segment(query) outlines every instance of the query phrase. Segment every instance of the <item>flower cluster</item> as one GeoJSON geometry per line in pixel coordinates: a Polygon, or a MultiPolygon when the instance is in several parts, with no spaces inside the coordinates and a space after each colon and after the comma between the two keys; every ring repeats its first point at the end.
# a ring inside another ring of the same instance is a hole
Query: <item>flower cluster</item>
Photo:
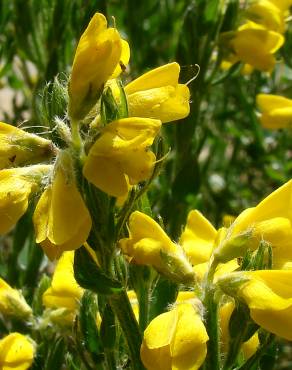
{"type": "MultiPolygon", "coordinates": [[[[56,138],[46,139],[5,123],[0,124],[0,234],[8,233],[24,215],[32,221],[35,241],[51,261],[57,260],[55,268],[50,260],[45,267],[53,273],[52,278],[44,277],[34,297],[14,288],[0,277],[0,312],[3,317],[21,324],[20,328],[34,327],[32,338],[38,330],[48,339],[58,338],[49,356],[57,358],[62,351],[62,344],[57,348],[60,331],[75,353],[81,353],[86,368],[93,368],[104,360],[112,368],[130,366],[152,370],[195,370],[203,367],[207,369],[240,369],[243,363],[259,355],[258,348],[274,335],[292,341],[292,248],[292,180],[288,181],[254,207],[245,210],[230,222],[217,229],[196,209],[191,210],[177,240],[172,240],[165,228],[151,217],[146,191],[157,174],[158,163],[164,159],[159,139],[164,124],[187,117],[190,112],[190,94],[188,86],[179,82],[180,66],[175,62],[158,67],[123,85],[123,79],[130,57],[130,47],[115,27],[108,27],[106,18],[97,12],[92,18],[78,43],[67,88],[69,97],[66,116],[54,118],[56,138]],[[129,358],[122,364],[117,362],[116,347],[120,350],[124,343],[128,344],[129,358]],[[159,290],[167,280],[173,297],[159,297],[159,290]],[[161,299],[153,311],[150,302],[161,299]],[[128,200],[120,207],[120,199],[128,200]]],[[[228,66],[242,61],[246,72],[254,69],[271,72],[276,62],[274,55],[284,42],[285,18],[291,1],[259,0],[251,3],[246,12],[247,22],[234,31],[223,34],[222,39],[229,46],[228,66]]],[[[31,339],[17,332],[13,332],[0,340],[0,369],[28,369],[38,349],[31,339]]],[[[290,126],[292,102],[284,97],[260,94],[257,100],[262,113],[261,122],[266,128],[277,128],[290,126]]]]}
{"type": "MultiPolygon", "coordinates": [[[[292,292],[290,288],[292,275],[290,268],[292,260],[291,248],[292,224],[291,210],[292,190],[292,181],[289,181],[266,198],[255,207],[247,209],[240,214],[229,227],[223,227],[217,231],[201,213],[196,210],[189,212],[187,223],[178,242],[173,243],[158,224],[148,216],[136,211],[131,215],[129,223],[129,238],[120,240],[121,249],[130,257],[131,263],[150,265],[173,280],[187,285],[191,282],[184,280],[185,266],[193,266],[193,281],[192,286],[196,288],[192,298],[197,297],[195,301],[181,300],[168,312],[158,316],[150,323],[145,332],[141,352],[143,362],[147,369],[199,368],[206,357],[208,337],[204,324],[206,317],[202,307],[208,303],[206,296],[206,284],[217,297],[222,339],[222,352],[226,354],[232,340],[227,326],[236,307],[241,304],[248,306],[250,319],[259,326],[270,332],[291,341],[291,312],[292,292]],[[254,256],[262,253],[262,263],[248,267],[239,262],[249,253],[254,256]],[[271,249],[273,257],[270,262],[268,249],[271,249]]],[[[242,339],[241,348],[246,359],[254,353],[259,343],[257,333],[252,332],[250,336],[242,339]]]]}
{"type": "Polygon", "coordinates": [[[155,154],[149,149],[159,133],[162,123],[184,118],[189,114],[189,90],[187,86],[178,83],[180,67],[177,63],[171,63],[153,70],[126,85],[125,90],[129,112],[127,117],[119,117],[105,125],[100,122],[100,100],[104,87],[110,88],[119,105],[119,95],[116,78],[122,73],[130,57],[129,45],[115,28],[107,28],[107,21],[102,14],[96,12],[79,41],[75,55],[68,87],[69,97],[68,113],[71,125],[71,131],[66,128],[66,135],[67,148],[59,148],[51,141],[4,123],[0,123],[0,138],[1,142],[0,159],[1,164],[0,207],[1,220],[0,225],[1,234],[7,233],[28,209],[29,202],[35,204],[33,219],[36,237],[36,242],[40,244],[47,256],[52,260],[60,257],[63,251],[74,250],[82,246],[88,237],[92,226],[91,216],[81,192],[78,172],[81,166],[83,177],[103,192],[114,197],[126,197],[130,187],[150,178],[156,162],[155,154]],[[85,137],[81,137],[80,123],[94,106],[97,111],[96,117],[88,128],[88,135],[94,132],[95,137],[90,137],[90,147],[85,137]]]}
{"type": "Polygon", "coordinates": [[[221,66],[226,69],[238,62],[245,63],[242,72],[246,74],[250,73],[255,69],[267,72],[271,72],[275,66],[276,60],[274,54],[280,49],[284,42],[285,22],[285,17],[288,10],[292,3],[288,1],[258,0],[250,5],[246,10],[246,17],[249,19],[235,31],[227,32],[222,34],[222,41],[227,46],[229,51],[227,57],[221,66]]]}

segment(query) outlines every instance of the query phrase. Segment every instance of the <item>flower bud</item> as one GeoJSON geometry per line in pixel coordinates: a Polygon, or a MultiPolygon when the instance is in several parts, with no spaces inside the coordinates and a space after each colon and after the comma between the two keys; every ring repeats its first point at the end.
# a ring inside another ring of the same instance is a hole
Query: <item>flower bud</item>
{"type": "Polygon", "coordinates": [[[238,235],[233,236],[230,238],[223,239],[219,245],[214,251],[213,255],[216,260],[221,263],[225,263],[237,257],[244,255],[249,246],[249,241],[252,236],[252,230],[250,229],[243,233],[238,235]]]}
{"type": "Polygon", "coordinates": [[[28,207],[29,199],[32,194],[38,191],[41,184],[46,178],[52,167],[48,165],[36,165],[28,167],[0,170],[0,234],[6,234],[17,222],[26,211],[28,207]]]}
{"type": "Polygon", "coordinates": [[[51,285],[43,294],[42,298],[44,306],[50,310],[46,312],[46,316],[53,322],[60,323],[63,321],[68,324],[72,324],[78,308],[79,307],[79,303],[83,294],[83,290],[77,283],[74,277],[73,265],[74,255],[74,251],[64,252],[58,261],[52,279],[51,285]]]}
{"type": "Polygon", "coordinates": [[[15,369],[27,370],[32,364],[35,351],[35,346],[32,340],[21,334],[15,332],[11,333],[0,340],[0,368],[4,370],[17,370],[15,369]]]}
{"type": "Polygon", "coordinates": [[[71,75],[68,88],[69,92],[69,116],[74,120],[79,120],[83,118],[97,101],[102,92],[104,84],[111,76],[116,77],[122,71],[120,62],[124,65],[128,63],[130,54],[129,47],[126,41],[122,40],[118,32],[115,28],[107,28],[107,22],[105,17],[101,13],[96,13],[89,23],[87,28],[82,35],[78,44],[73,63],[71,75]]]}
{"type": "Polygon", "coordinates": [[[161,273],[167,276],[171,279],[178,282],[189,283],[194,281],[195,277],[192,267],[183,250],[178,244],[173,243],[159,225],[150,217],[138,211],[136,211],[131,214],[129,221],[129,238],[122,239],[119,243],[122,251],[130,257],[131,262],[139,264],[151,265],[161,273]]]}
{"type": "Polygon", "coordinates": [[[36,235],[36,240],[50,259],[59,258],[63,251],[77,249],[85,242],[89,234],[91,227],[91,218],[82,197],[77,188],[72,158],[70,152],[63,150],[59,155],[56,162],[52,182],[45,190],[38,201],[33,217],[33,221],[36,235]]]}
{"type": "Polygon", "coordinates": [[[32,310],[25,300],[21,292],[21,291],[14,289],[7,284],[4,280],[0,278],[0,312],[4,315],[15,317],[22,319],[26,319],[32,314],[32,310]]]}
{"type": "Polygon", "coordinates": [[[22,166],[48,160],[55,154],[56,149],[51,141],[40,137],[34,134],[28,133],[18,128],[0,121],[0,169],[22,166]]]}

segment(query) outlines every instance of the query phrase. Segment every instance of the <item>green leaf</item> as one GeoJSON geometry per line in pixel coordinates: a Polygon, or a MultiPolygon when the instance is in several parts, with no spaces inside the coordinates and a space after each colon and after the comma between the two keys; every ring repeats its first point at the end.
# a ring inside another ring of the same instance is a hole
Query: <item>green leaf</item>
{"type": "Polygon", "coordinates": [[[79,285],[96,293],[100,294],[109,295],[118,293],[122,291],[122,287],[120,283],[116,280],[108,276],[97,266],[88,253],[83,247],[76,250],[74,258],[74,270],[75,278],[79,285]]]}

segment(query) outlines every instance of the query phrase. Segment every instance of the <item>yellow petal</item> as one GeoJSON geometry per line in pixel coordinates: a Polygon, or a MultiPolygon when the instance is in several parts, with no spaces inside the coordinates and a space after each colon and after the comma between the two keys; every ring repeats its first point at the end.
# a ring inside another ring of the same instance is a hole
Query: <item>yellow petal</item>
{"type": "Polygon", "coordinates": [[[143,363],[143,364],[147,370],[172,370],[172,363],[171,358],[169,354],[169,346],[166,346],[158,348],[149,349],[146,345],[144,341],[143,340],[140,352],[141,359],[143,363]]]}
{"type": "Polygon", "coordinates": [[[178,318],[178,314],[176,310],[172,310],[165,313],[160,314],[152,320],[146,329],[144,333],[144,342],[149,349],[161,348],[159,347],[169,346],[172,340],[175,333],[178,318]]]}
{"type": "Polygon", "coordinates": [[[40,166],[37,165],[28,167],[11,169],[1,170],[0,173],[0,234],[4,234],[10,230],[27,210],[29,198],[32,192],[36,191],[43,176],[47,174],[51,167],[49,166],[40,166]]]}
{"type": "Polygon", "coordinates": [[[158,267],[160,267],[161,263],[161,252],[166,250],[167,246],[162,243],[161,241],[155,240],[151,238],[144,238],[136,242],[133,246],[133,252],[132,256],[136,264],[146,264],[158,267]]]}
{"type": "Polygon", "coordinates": [[[274,67],[275,59],[273,55],[284,43],[284,37],[279,33],[265,29],[265,28],[255,24],[252,22],[248,22],[248,23],[240,27],[231,43],[238,60],[242,61],[251,65],[258,69],[265,71],[270,71],[274,67]]]}
{"type": "Polygon", "coordinates": [[[91,20],[87,28],[80,38],[74,58],[70,80],[68,88],[69,92],[69,114],[74,120],[82,119],[96,102],[102,90],[105,83],[113,74],[117,75],[121,70],[119,63],[123,61],[127,62],[129,55],[127,43],[123,42],[117,30],[113,28],[107,28],[107,22],[104,16],[100,13],[96,13],[91,20]]]}
{"type": "Polygon", "coordinates": [[[126,195],[130,184],[133,185],[150,177],[152,172],[155,161],[155,156],[152,152],[148,151],[148,147],[152,144],[161,126],[161,121],[144,118],[126,118],[115,121],[106,126],[101,135],[91,148],[83,169],[84,176],[97,187],[111,195],[117,197],[126,195]]]}
{"type": "Polygon", "coordinates": [[[196,370],[200,368],[204,361],[206,357],[207,353],[207,347],[205,343],[194,346],[192,351],[187,354],[187,356],[183,354],[184,355],[177,356],[172,359],[172,370],[196,370]]]}
{"type": "Polygon", "coordinates": [[[30,307],[26,302],[21,292],[13,288],[2,279],[0,277],[0,312],[5,315],[17,317],[21,319],[25,319],[31,315],[32,311],[30,307]]]}
{"type": "Polygon", "coordinates": [[[175,86],[178,84],[178,80],[180,69],[179,63],[170,63],[154,69],[144,74],[138,78],[126,85],[125,90],[126,94],[129,95],[134,93],[140,91],[157,88],[170,85],[171,86],[175,86]]]}
{"type": "Polygon", "coordinates": [[[24,370],[28,369],[31,365],[33,361],[34,353],[34,347],[32,343],[24,336],[18,333],[12,333],[0,340],[0,367],[7,370],[11,369],[20,370],[24,370]]]}
{"type": "Polygon", "coordinates": [[[83,290],[77,283],[74,277],[73,265],[74,257],[74,251],[71,251],[63,253],[56,266],[51,285],[44,293],[42,299],[45,306],[49,308],[66,308],[72,311],[76,309],[81,298],[83,294],[83,290]]]}
{"type": "Polygon", "coordinates": [[[271,1],[265,0],[261,0],[257,2],[252,4],[247,10],[247,15],[249,19],[266,27],[267,29],[281,33],[283,33],[285,29],[284,15],[282,11],[275,5],[271,1]]]}
{"type": "Polygon", "coordinates": [[[175,87],[170,85],[136,92],[128,95],[128,100],[129,116],[136,116],[159,119],[164,123],[173,121],[184,118],[189,115],[189,105],[190,93],[188,87],[185,85],[180,84],[175,87]]]}
{"type": "Polygon", "coordinates": [[[242,298],[246,303],[250,309],[274,311],[279,311],[284,310],[292,306],[292,288],[291,284],[292,272],[291,270],[258,270],[256,271],[233,272],[218,279],[218,283],[225,292],[234,294],[242,298]]]}
{"type": "Polygon", "coordinates": [[[127,178],[120,168],[116,162],[109,159],[105,157],[100,157],[91,155],[87,160],[83,168],[83,173],[86,178],[98,188],[107,193],[113,196],[118,197],[123,196],[128,193],[129,188],[127,178]]]}
{"type": "Polygon", "coordinates": [[[27,132],[11,125],[1,122],[0,123],[0,169],[22,166],[29,164],[37,163],[49,159],[53,155],[54,149],[52,142],[33,134],[27,132]]]}
{"type": "Polygon", "coordinates": [[[277,217],[286,218],[291,222],[292,218],[292,179],[272,193],[263,200],[255,207],[248,210],[239,215],[235,222],[233,226],[233,233],[238,233],[249,227],[252,227],[257,222],[258,222],[277,217]]]}
{"type": "Polygon", "coordinates": [[[242,344],[242,350],[245,360],[247,360],[252,356],[254,355],[258,348],[260,344],[258,336],[258,333],[255,333],[250,339],[242,344]]]}
{"type": "Polygon", "coordinates": [[[116,30],[111,28],[107,29],[107,22],[105,17],[99,13],[95,13],[90,22],[87,28],[82,35],[77,46],[72,68],[70,84],[70,94],[87,96],[86,95],[91,84],[94,89],[98,90],[102,85],[110,76],[118,64],[120,59],[122,49],[120,36],[116,30]]]}
{"type": "Polygon", "coordinates": [[[196,310],[191,304],[187,303],[182,303],[177,306],[178,318],[175,333],[171,345],[171,353],[172,357],[184,355],[186,356],[194,350],[194,347],[200,346],[208,341],[209,337],[208,336],[204,325],[199,315],[196,310]]]}
{"type": "Polygon", "coordinates": [[[181,291],[177,293],[179,294],[178,295],[176,301],[177,302],[182,303],[182,302],[190,300],[195,298],[196,297],[195,292],[191,291],[181,291]]]}
{"type": "Polygon", "coordinates": [[[216,229],[212,226],[210,222],[197,210],[193,210],[188,214],[187,223],[185,228],[180,238],[179,243],[182,246],[190,260],[194,265],[202,263],[208,261],[210,257],[214,244],[217,233],[216,229]]]}
{"type": "Polygon", "coordinates": [[[276,109],[267,114],[264,113],[260,118],[261,123],[265,128],[272,129],[288,128],[292,126],[292,107],[285,107],[287,108],[276,109]]]}
{"type": "Polygon", "coordinates": [[[269,94],[258,94],[256,98],[256,101],[258,106],[261,111],[266,112],[270,112],[276,109],[290,107],[292,107],[292,100],[281,96],[269,94]]]}
{"type": "Polygon", "coordinates": [[[278,311],[270,310],[251,309],[250,313],[252,318],[257,324],[261,326],[266,330],[278,336],[286,339],[292,341],[292,305],[286,309],[278,311]]]}
{"type": "Polygon", "coordinates": [[[292,5],[292,1],[290,0],[268,0],[276,6],[281,10],[283,11],[287,11],[291,6],[292,5]]]}
{"type": "Polygon", "coordinates": [[[62,251],[69,250],[73,250],[79,248],[86,240],[89,234],[91,227],[91,217],[79,192],[75,183],[73,168],[71,168],[71,159],[67,164],[67,153],[61,154],[65,160],[58,162],[52,184],[48,187],[42,195],[37,205],[33,216],[33,220],[36,234],[36,241],[42,245],[49,258],[58,257],[62,251]]]}
{"type": "Polygon", "coordinates": [[[145,214],[138,211],[136,211],[131,214],[129,221],[129,228],[131,232],[131,236],[135,242],[144,238],[150,237],[153,239],[158,240],[167,245],[172,243],[168,236],[163,230],[152,218],[145,214]]]}
{"type": "Polygon", "coordinates": [[[233,312],[235,306],[233,301],[229,301],[221,306],[219,309],[220,326],[221,334],[221,342],[222,350],[223,354],[228,352],[230,336],[229,331],[229,324],[232,312],[233,312]]]}
{"type": "Polygon", "coordinates": [[[130,49],[129,45],[126,40],[121,40],[121,43],[122,49],[119,63],[110,77],[112,79],[113,79],[117,77],[123,72],[123,68],[129,63],[130,57],[130,49]]]}

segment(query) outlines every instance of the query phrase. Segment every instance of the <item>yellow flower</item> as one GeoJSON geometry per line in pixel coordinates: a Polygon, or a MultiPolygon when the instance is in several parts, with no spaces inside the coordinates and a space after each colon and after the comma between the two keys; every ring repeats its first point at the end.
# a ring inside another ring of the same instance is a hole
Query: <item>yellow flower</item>
{"type": "Polygon", "coordinates": [[[180,238],[179,243],[183,248],[193,265],[196,265],[205,262],[209,261],[214,245],[215,241],[217,237],[217,231],[212,225],[198,210],[193,210],[189,212],[187,219],[187,223],[182,234],[180,238]]]}
{"type": "Polygon", "coordinates": [[[227,232],[226,238],[222,240],[215,252],[215,256],[219,261],[224,262],[243,255],[248,248],[254,250],[258,248],[260,241],[266,241],[273,249],[273,267],[280,268],[288,261],[292,261],[292,250],[291,246],[292,230],[292,215],[291,211],[292,201],[292,179],[272,193],[262,201],[255,207],[247,209],[238,216],[227,232]]]}
{"type": "Polygon", "coordinates": [[[31,341],[26,338],[25,336],[15,332],[16,333],[12,333],[0,340],[0,369],[7,370],[25,370],[29,368],[32,364],[35,350],[33,345],[31,341]]]}
{"type": "Polygon", "coordinates": [[[292,0],[268,0],[272,3],[282,11],[286,11],[289,10],[289,9],[292,5],[292,0]]]}
{"type": "Polygon", "coordinates": [[[209,338],[203,323],[195,307],[189,303],[176,304],[171,311],[161,314],[151,321],[144,333],[143,342],[141,348],[141,358],[144,365],[148,370],[164,370],[187,369],[195,370],[200,368],[206,356],[207,351],[207,347],[206,343],[209,338]]]}
{"type": "Polygon", "coordinates": [[[22,166],[29,164],[33,164],[50,158],[54,153],[54,147],[51,141],[42,138],[36,135],[28,133],[18,128],[0,121],[0,169],[22,166]]]}
{"type": "Polygon", "coordinates": [[[52,183],[46,189],[41,196],[38,202],[33,216],[33,220],[36,236],[36,242],[40,244],[47,256],[51,259],[59,258],[63,251],[76,249],[83,245],[89,234],[91,227],[91,217],[79,192],[75,180],[75,176],[72,161],[70,154],[64,151],[60,154],[56,164],[52,183]]]}
{"type": "Polygon", "coordinates": [[[73,119],[82,119],[96,102],[102,91],[105,82],[110,78],[116,77],[122,70],[120,64],[124,65],[128,63],[130,55],[129,47],[126,41],[122,40],[118,32],[115,28],[107,28],[107,22],[105,17],[101,13],[96,13],[91,20],[87,28],[82,35],[79,41],[75,55],[69,85],[69,116],[73,119]]]}
{"type": "MultiPolygon", "coordinates": [[[[226,228],[222,228],[217,231],[209,221],[197,210],[193,210],[189,212],[187,219],[187,223],[183,231],[179,240],[179,243],[182,247],[190,261],[193,264],[197,279],[201,281],[204,277],[208,269],[209,263],[214,247],[219,244],[221,239],[224,239],[226,232],[226,228]]],[[[227,263],[219,264],[215,273],[215,282],[217,277],[228,272],[234,271],[238,268],[238,264],[236,258],[227,263]]]]}
{"type": "Polygon", "coordinates": [[[154,154],[147,149],[153,142],[161,127],[161,122],[157,120],[142,118],[125,118],[110,123],[103,129],[101,135],[92,146],[90,150],[83,169],[83,173],[86,178],[98,188],[112,196],[119,197],[127,194],[129,185],[133,185],[145,180],[151,176],[156,159],[154,154]]]}
{"type": "Polygon", "coordinates": [[[260,117],[260,121],[263,127],[270,129],[288,128],[292,126],[292,100],[281,96],[266,94],[258,94],[257,97],[257,104],[260,109],[262,113],[260,117]]]}
{"type": "Polygon", "coordinates": [[[235,32],[224,33],[222,37],[227,39],[232,50],[232,54],[230,56],[230,60],[233,64],[239,61],[247,64],[259,70],[269,72],[274,68],[275,62],[275,58],[273,54],[284,44],[284,37],[279,33],[269,30],[264,27],[253,22],[248,22],[242,26],[235,32]]]}
{"type": "Polygon", "coordinates": [[[32,194],[38,190],[41,183],[51,169],[51,166],[47,165],[36,165],[28,167],[0,170],[0,234],[7,233],[17,222],[26,211],[28,207],[29,199],[32,194]]]}
{"type": "Polygon", "coordinates": [[[244,301],[248,306],[250,310],[250,316],[255,322],[266,330],[286,339],[292,340],[292,271],[274,270],[260,270],[256,271],[233,272],[218,279],[218,283],[223,291],[227,294],[232,295],[244,301]]]}
{"type": "Polygon", "coordinates": [[[31,307],[27,304],[21,292],[13,288],[2,279],[0,277],[0,312],[5,315],[11,316],[15,316],[19,318],[25,318],[29,317],[32,313],[31,307]]]}
{"type": "Polygon", "coordinates": [[[67,251],[69,252],[64,252],[58,261],[53,276],[51,285],[44,293],[42,299],[45,307],[56,310],[59,309],[60,315],[50,316],[61,323],[63,319],[66,322],[72,323],[77,311],[81,299],[83,294],[83,290],[77,283],[74,277],[73,265],[74,259],[74,251],[67,251]]]}
{"type": "Polygon", "coordinates": [[[137,264],[141,264],[150,265],[156,268],[160,272],[178,279],[188,281],[194,278],[192,267],[185,255],[181,247],[177,244],[173,243],[167,235],[157,223],[150,217],[138,211],[136,211],[131,214],[129,221],[129,238],[125,238],[119,241],[120,246],[123,252],[130,257],[131,261],[137,264]]]}
{"type": "Polygon", "coordinates": [[[175,63],[170,63],[152,70],[144,74],[140,77],[131,82],[125,86],[125,92],[127,96],[129,115],[133,116],[160,119],[164,123],[182,119],[189,115],[190,107],[189,108],[190,93],[188,88],[186,85],[178,83],[180,68],[179,64],[175,63]]]}
{"type": "Polygon", "coordinates": [[[275,4],[268,0],[259,0],[251,5],[247,10],[247,15],[249,19],[257,23],[262,25],[268,29],[275,32],[284,33],[285,29],[285,23],[284,14],[282,10],[275,4]]]}

